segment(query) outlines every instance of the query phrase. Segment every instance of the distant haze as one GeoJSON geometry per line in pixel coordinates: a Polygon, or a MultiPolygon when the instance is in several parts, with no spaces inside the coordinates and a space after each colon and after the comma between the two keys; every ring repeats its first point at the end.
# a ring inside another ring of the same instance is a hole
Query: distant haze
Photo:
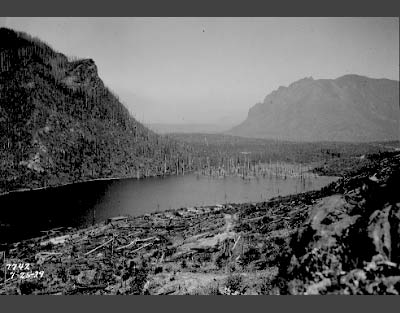
{"type": "Polygon", "coordinates": [[[167,123],[152,123],[150,124],[146,124],[147,127],[156,132],[160,134],[179,133],[203,133],[201,134],[210,133],[214,134],[219,133],[227,132],[235,125],[229,124],[218,123],[212,124],[198,124],[200,123],[192,124],[185,124],[181,123],[177,124],[167,123]]]}
{"type": "Polygon", "coordinates": [[[394,18],[0,18],[0,25],[26,32],[47,42],[55,49],[67,55],[93,59],[97,65],[100,76],[137,118],[145,123],[202,124],[238,124],[246,119],[249,108],[264,99],[267,94],[281,86],[286,86],[304,77],[333,79],[346,74],[356,74],[376,78],[399,80],[399,18],[394,18]]]}

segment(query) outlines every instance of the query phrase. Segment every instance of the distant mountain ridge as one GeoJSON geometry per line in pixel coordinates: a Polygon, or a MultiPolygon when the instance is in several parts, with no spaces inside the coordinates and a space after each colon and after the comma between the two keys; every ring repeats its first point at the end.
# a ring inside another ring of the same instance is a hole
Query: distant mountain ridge
{"type": "Polygon", "coordinates": [[[297,141],[337,141],[358,142],[396,140],[400,139],[399,81],[385,79],[375,79],[357,75],[346,75],[335,79],[321,79],[315,80],[310,77],[299,80],[286,87],[280,87],[268,95],[262,103],[258,103],[250,109],[246,120],[226,133],[245,137],[264,138],[297,141]]]}
{"type": "Polygon", "coordinates": [[[107,88],[99,77],[95,62],[90,59],[71,59],[55,51],[45,43],[24,33],[5,28],[0,28],[0,192],[21,188],[42,187],[92,179],[114,177],[140,177],[153,175],[174,173],[188,166],[190,147],[156,134],[134,119],[113,93],[107,88]]]}

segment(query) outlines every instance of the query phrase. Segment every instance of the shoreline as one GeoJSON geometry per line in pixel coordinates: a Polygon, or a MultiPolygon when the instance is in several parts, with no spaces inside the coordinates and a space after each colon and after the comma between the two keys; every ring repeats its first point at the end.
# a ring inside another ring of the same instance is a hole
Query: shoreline
{"type": "MultiPolygon", "coordinates": [[[[164,213],[177,212],[184,210],[202,208],[206,208],[230,206],[241,207],[241,206],[271,203],[278,201],[285,201],[285,199],[290,198],[302,197],[302,195],[311,193],[311,194],[320,192],[322,188],[324,188],[338,181],[340,177],[329,176],[329,178],[334,180],[326,184],[327,185],[310,190],[301,192],[279,195],[272,195],[268,198],[260,200],[260,198],[252,200],[250,199],[243,199],[243,202],[229,202],[221,201],[198,204],[188,205],[176,207],[161,209],[154,211],[145,212],[138,215],[133,215],[126,213],[125,215],[130,218],[139,218],[146,215],[158,213],[164,213]]],[[[52,226],[54,228],[64,228],[62,229],[73,228],[79,230],[95,226],[95,225],[104,223],[108,219],[113,217],[113,215],[102,220],[97,220],[94,225],[91,222],[83,223],[77,226],[72,224],[60,224],[52,226]]],[[[7,245],[36,238],[44,237],[35,235],[33,236],[21,236],[22,239],[10,239],[9,241],[1,243],[7,245]]],[[[31,231],[34,234],[38,234],[44,232],[48,232],[52,230],[51,228],[44,227],[40,229],[31,231]]],[[[82,183],[109,180],[107,179],[97,179],[92,181],[80,182],[82,183]]],[[[38,190],[47,190],[53,187],[46,187],[38,190]]],[[[209,179],[210,177],[202,175],[204,179],[209,179]]],[[[229,177],[242,178],[235,176],[226,176],[229,177]]],[[[117,177],[111,180],[119,180],[117,177]]],[[[148,178],[155,178],[153,177],[145,177],[148,178]]],[[[14,229],[18,228],[16,225],[14,229]]],[[[212,179],[216,179],[214,176],[212,179]]],[[[12,228],[10,228],[11,232],[12,228]]]]}
{"type": "Polygon", "coordinates": [[[67,186],[80,184],[93,182],[102,181],[106,181],[110,180],[111,181],[115,180],[134,179],[139,180],[148,178],[165,177],[176,176],[176,174],[172,174],[174,175],[157,175],[145,176],[138,178],[136,177],[138,176],[120,177],[98,178],[73,182],[71,182],[60,184],[53,185],[44,187],[30,188],[26,188],[9,191],[2,193],[0,193],[0,197],[6,195],[30,191],[34,191],[45,190],[53,188],[65,187],[67,186]]]}
{"type": "MultiPolygon", "coordinates": [[[[87,227],[79,228],[65,227],[49,230],[43,235],[7,244],[9,252],[6,256],[6,261],[12,263],[18,260],[29,263],[35,268],[51,275],[46,278],[50,285],[52,280],[57,280],[54,275],[58,275],[59,271],[54,263],[69,263],[73,267],[78,263],[92,263],[98,257],[107,263],[108,258],[112,259],[118,257],[126,259],[124,250],[131,250],[130,246],[136,247],[135,251],[140,249],[148,257],[161,247],[162,252],[152,264],[167,264],[165,271],[174,276],[176,267],[181,267],[183,258],[187,255],[199,253],[213,253],[220,245],[220,239],[223,245],[225,241],[233,240],[237,244],[240,240],[240,233],[235,231],[234,226],[240,212],[248,209],[253,210],[257,208],[279,208],[293,202],[302,203],[318,196],[324,191],[320,189],[292,195],[274,197],[266,201],[261,202],[221,204],[193,207],[168,209],[164,211],[149,213],[134,217],[127,216],[119,217],[114,222],[112,218],[87,227]],[[111,257],[109,244],[112,238],[129,238],[132,231],[135,235],[136,240],[120,242],[119,246],[111,247],[111,257]],[[85,241],[83,249],[75,256],[71,255],[63,260],[71,246],[85,241]],[[27,255],[25,251],[30,250],[35,247],[30,256],[22,258],[15,258],[15,254],[27,255]],[[133,246],[134,241],[146,243],[133,246]],[[163,242],[167,236],[169,242],[163,242]],[[167,265],[172,265],[171,272],[167,265]],[[128,228],[128,236],[124,235],[128,228]],[[104,243],[104,249],[100,248],[104,243]],[[93,253],[97,249],[99,253],[93,253]]],[[[67,292],[61,292],[59,289],[38,294],[78,294],[82,285],[78,278],[67,292]]],[[[228,277],[222,267],[218,266],[209,273],[200,270],[199,275],[204,276],[220,273],[224,277],[228,277]]],[[[109,291],[113,294],[118,294],[124,290],[118,282],[109,291]]],[[[161,284],[155,294],[171,294],[171,290],[165,290],[165,285],[161,284]]],[[[11,289],[18,280],[10,280],[6,283],[11,289]]],[[[139,264],[143,254],[138,258],[134,258],[134,263],[139,264]]],[[[0,296],[5,287],[0,281],[0,296]]],[[[24,283],[23,279],[18,282],[24,283]]],[[[105,284],[102,289],[106,289],[105,284]]],[[[336,183],[332,182],[329,186],[336,183]]]]}
{"type": "MultiPolygon", "coordinates": [[[[206,295],[261,294],[386,294],[386,289],[374,290],[375,283],[387,288],[388,293],[397,291],[395,285],[397,281],[389,278],[400,274],[400,265],[380,248],[385,242],[373,241],[370,232],[382,231],[381,225],[392,222],[385,219],[389,212],[395,216],[400,215],[400,199],[396,191],[400,180],[400,154],[377,158],[371,165],[331,183],[321,189],[287,196],[280,196],[261,202],[175,209],[145,214],[137,217],[119,218],[81,229],[72,228],[50,232],[43,236],[10,244],[5,260],[10,263],[29,263],[33,272],[40,271],[44,273],[43,277],[28,279],[17,277],[0,285],[0,294],[50,294],[63,295],[76,294],[117,295],[144,294],[159,295],[202,294],[206,295]],[[340,264],[338,273],[330,258],[340,264]],[[357,253],[361,246],[364,254],[357,253]],[[364,273],[359,277],[354,273],[364,273]]],[[[393,246],[393,255],[398,255],[400,251],[393,246]]],[[[12,277],[7,271],[7,280],[12,277]]],[[[389,236],[400,236],[395,232],[389,236]]]]}
{"type": "MultiPolygon", "coordinates": [[[[12,194],[32,191],[49,190],[47,189],[59,188],[68,186],[81,184],[102,181],[125,180],[129,179],[133,179],[140,180],[150,178],[163,178],[168,177],[183,176],[187,174],[180,174],[178,175],[174,174],[165,175],[165,174],[145,176],[138,178],[136,177],[138,176],[119,177],[97,178],[79,181],[52,185],[44,187],[30,188],[25,188],[8,191],[0,193],[0,197],[12,194]]],[[[266,173],[263,177],[263,175],[256,176],[248,175],[239,175],[241,174],[234,175],[230,174],[222,176],[208,175],[194,170],[192,171],[188,171],[185,173],[207,177],[215,178],[232,177],[238,177],[244,179],[249,179],[271,177],[276,177],[284,179],[288,178],[293,179],[300,178],[300,176],[294,175],[295,176],[285,175],[281,174],[277,175],[270,173],[266,173]]],[[[322,175],[315,173],[310,173],[310,175],[303,178],[308,179],[323,177],[329,177],[335,179],[340,179],[342,176],[322,175]]],[[[303,173],[308,174],[312,169],[303,173]]],[[[315,163],[313,167],[316,167],[315,163]]]]}

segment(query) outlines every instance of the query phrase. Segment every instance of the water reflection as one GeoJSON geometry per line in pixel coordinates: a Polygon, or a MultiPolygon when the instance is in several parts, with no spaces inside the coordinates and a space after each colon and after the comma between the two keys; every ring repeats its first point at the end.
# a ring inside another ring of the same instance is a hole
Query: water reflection
{"type": "Polygon", "coordinates": [[[42,190],[13,193],[0,197],[0,241],[16,240],[39,234],[38,231],[60,226],[84,226],[118,215],[128,215],[135,216],[156,211],[160,211],[173,208],[210,205],[218,203],[237,203],[263,201],[278,195],[286,195],[320,188],[330,183],[335,178],[327,177],[316,177],[302,181],[296,178],[262,177],[251,179],[243,179],[239,177],[212,178],[196,175],[174,176],[163,178],[150,178],[139,180],[133,179],[89,182],[42,190]]]}

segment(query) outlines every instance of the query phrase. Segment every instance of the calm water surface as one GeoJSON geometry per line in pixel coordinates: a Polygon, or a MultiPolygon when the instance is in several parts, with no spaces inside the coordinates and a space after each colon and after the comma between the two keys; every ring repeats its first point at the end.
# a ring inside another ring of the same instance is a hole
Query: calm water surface
{"type": "Polygon", "coordinates": [[[329,177],[307,178],[305,183],[296,178],[289,178],[285,179],[272,177],[244,179],[237,177],[214,178],[192,175],[161,178],[130,179],[99,181],[80,183],[49,189],[13,193],[0,197],[0,241],[11,241],[37,235],[39,231],[61,226],[74,226],[79,227],[120,215],[129,215],[134,216],[168,209],[228,203],[239,203],[263,201],[278,195],[282,196],[321,188],[337,178],[329,177]]]}

